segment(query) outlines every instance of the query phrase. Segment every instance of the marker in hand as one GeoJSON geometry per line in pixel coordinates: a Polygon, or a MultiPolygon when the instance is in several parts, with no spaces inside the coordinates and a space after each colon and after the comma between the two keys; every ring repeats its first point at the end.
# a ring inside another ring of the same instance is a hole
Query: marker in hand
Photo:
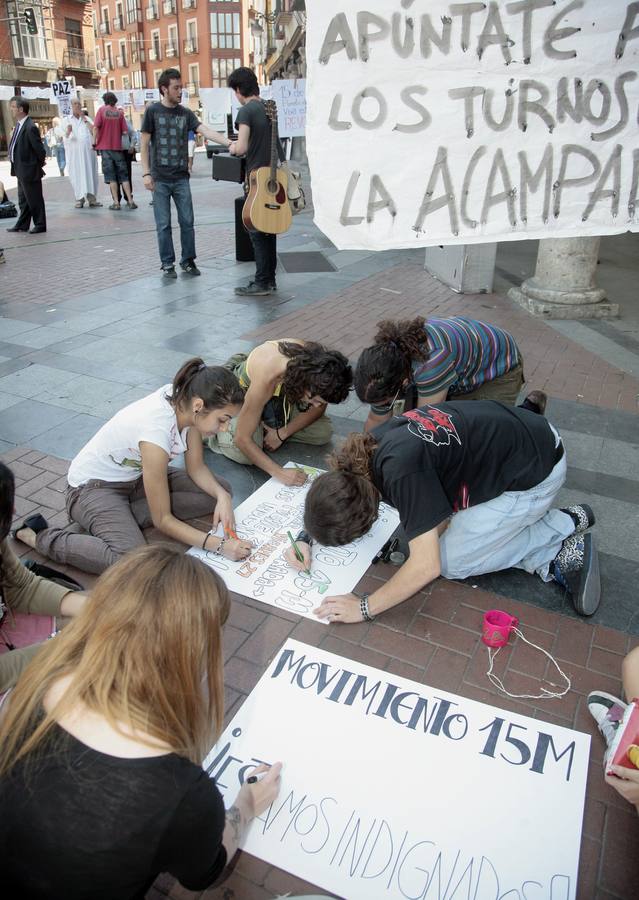
{"type": "MultiPolygon", "coordinates": [[[[304,557],[292,535],[290,529],[287,533],[297,559],[300,563],[304,564],[304,557]]],[[[310,577],[311,574],[310,569],[306,568],[303,570],[306,575],[310,577]]]]}

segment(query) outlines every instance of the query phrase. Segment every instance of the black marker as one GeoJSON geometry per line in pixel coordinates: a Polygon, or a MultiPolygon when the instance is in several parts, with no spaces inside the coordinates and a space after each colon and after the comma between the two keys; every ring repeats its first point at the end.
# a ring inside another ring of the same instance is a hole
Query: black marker
{"type": "Polygon", "coordinates": [[[384,558],[390,547],[392,542],[392,538],[391,537],[380,549],[372,559],[372,563],[373,565],[377,564],[380,560],[384,558]]]}

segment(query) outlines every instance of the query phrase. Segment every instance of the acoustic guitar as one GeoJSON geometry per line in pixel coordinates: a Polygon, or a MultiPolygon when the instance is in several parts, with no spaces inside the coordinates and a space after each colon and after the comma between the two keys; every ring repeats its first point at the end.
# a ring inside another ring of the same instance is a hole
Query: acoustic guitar
{"type": "Polygon", "coordinates": [[[280,234],[285,232],[291,227],[292,215],[288,198],[288,173],[278,167],[278,138],[277,109],[275,101],[269,99],[264,105],[267,116],[271,123],[271,157],[270,166],[259,167],[249,174],[249,191],[244,204],[242,216],[245,227],[269,234],[280,234]]]}

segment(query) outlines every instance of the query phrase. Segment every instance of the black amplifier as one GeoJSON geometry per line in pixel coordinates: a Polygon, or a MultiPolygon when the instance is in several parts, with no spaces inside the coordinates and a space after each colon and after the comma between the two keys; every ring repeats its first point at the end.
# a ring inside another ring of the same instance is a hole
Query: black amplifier
{"type": "Polygon", "coordinates": [[[214,154],[212,158],[212,178],[218,181],[220,180],[241,183],[245,182],[246,172],[246,161],[244,157],[238,157],[227,154],[214,154]]]}

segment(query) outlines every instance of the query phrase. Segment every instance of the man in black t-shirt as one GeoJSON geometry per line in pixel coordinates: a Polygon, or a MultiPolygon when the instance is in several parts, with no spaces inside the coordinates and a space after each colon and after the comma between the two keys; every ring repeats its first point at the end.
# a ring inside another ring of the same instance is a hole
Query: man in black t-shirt
{"type": "MultiPolygon", "coordinates": [[[[306,497],[305,527],[309,536],[326,545],[346,544],[367,532],[377,517],[380,498],[396,508],[410,545],[410,559],[389,581],[363,600],[352,595],[327,598],[315,612],[331,621],[352,622],[370,618],[411,596],[440,575],[449,578],[463,578],[514,567],[539,575],[543,581],[557,580],[570,593],[576,610],[583,615],[594,614],[600,601],[599,560],[592,535],[584,533],[595,523],[592,511],[586,504],[558,510],[550,508],[566,478],[566,461],[560,436],[542,415],[494,401],[430,404],[395,417],[368,435],[352,435],[332,459],[335,471],[319,476],[306,497]]],[[[305,560],[298,564],[287,554],[288,561],[297,568],[309,566],[308,547],[301,543],[305,560]]]]}
{"type": "Polygon", "coordinates": [[[163,276],[172,279],[177,279],[171,223],[171,197],[176,205],[181,239],[181,268],[187,275],[201,275],[195,261],[194,215],[189,181],[190,175],[188,161],[188,136],[190,131],[204,134],[207,138],[228,147],[231,143],[228,138],[202,124],[192,111],[181,105],[182,85],[180,72],[173,68],[163,71],[158,81],[161,101],[150,105],[145,112],[141,127],[141,158],[145,188],[154,193],[153,205],[163,276]]]}
{"type": "MultiPolygon", "coordinates": [[[[228,85],[235,93],[237,99],[241,106],[235,123],[239,138],[230,147],[231,154],[239,156],[246,155],[247,181],[251,171],[271,164],[271,125],[260,97],[259,86],[254,72],[246,67],[240,67],[232,72],[228,79],[228,85]]],[[[255,252],[256,271],[254,279],[244,286],[237,287],[234,293],[244,296],[264,296],[276,291],[276,272],[277,260],[276,235],[250,229],[249,234],[255,252]]]]}

